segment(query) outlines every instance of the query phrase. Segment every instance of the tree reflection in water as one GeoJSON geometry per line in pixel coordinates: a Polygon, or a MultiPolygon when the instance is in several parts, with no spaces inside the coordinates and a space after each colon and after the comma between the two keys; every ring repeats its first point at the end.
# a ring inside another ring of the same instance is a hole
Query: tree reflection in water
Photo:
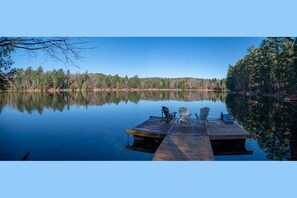
{"type": "Polygon", "coordinates": [[[297,106],[293,104],[281,101],[277,101],[276,99],[264,97],[254,98],[243,96],[228,94],[226,101],[228,111],[231,112],[236,121],[248,131],[254,135],[260,147],[266,154],[266,158],[269,160],[297,160],[297,111],[297,106]]]}
{"type": "Polygon", "coordinates": [[[55,111],[62,111],[66,109],[69,109],[71,105],[78,105],[87,107],[90,105],[96,105],[98,106],[106,104],[118,104],[121,102],[126,102],[124,103],[132,102],[136,104],[141,100],[152,100],[156,101],[165,100],[188,101],[206,100],[217,101],[225,101],[226,94],[222,93],[216,92],[174,91],[143,91],[139,92],[137,91],[115,92],[104,91],[100,92],[71,92],[49,93],[27,93],[29,92],[21,93],[14,92],[6,93],[0,93],[0,113],[5,105],[16,109],[21,112],[25,112],[32,113],[32,111],[38,111],[41,115],[44,108],[51,109],[55,111]]]}
{"type": "Polygon", "coordinates": [[[118,104],[122,102],[126,103],[130,102],[137,103],[142,100],[160,101],[164,100],[185,101],[197,101],[210,100],[214,102],[219,101],[226,102],[227,110],[231,112],[236,121],[248,131],[253,134],[260,147],[266,154],[267,160],[297,160],[297,105],[265,97],[255,98],[244,96],[215,92],[197,92],[193,91],[189,92],[183,91],[153,91],[115,92],[101,91],[103,92],[76,92],[44,93],[19,93],[15,92],[5,93],[0,93],[0,114],[5,107],[16,109],[21,112],[26,112],[31,113],[35,111],[42,115],[44,109],[50,109],[54,111],[65,111],[70,109],[74,105],[87,106],[98,106],[106,104],[118,104]]]}

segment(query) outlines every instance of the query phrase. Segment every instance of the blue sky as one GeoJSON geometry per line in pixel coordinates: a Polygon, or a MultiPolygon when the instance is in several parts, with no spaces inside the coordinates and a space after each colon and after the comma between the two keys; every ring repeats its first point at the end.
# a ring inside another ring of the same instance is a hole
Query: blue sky
{"type": "Polygon", "coordinates": [[[82,60],[76,63],[80,68],[73,66],[66,67],[62,62],[54,62],[48,59],[40,52],[36,58],[29,57],[22,51],[20,50],[13,54],[14,63],[14,67],[21,67],[26,68],[29,66],[36,68],[41,64],[45,70],[59,69],[58,68],[68,69],[73,73],[82,73],[87,70],[90,73],[117,74],[121,76],[127,75],[130,77],[136,75],[140,77],[187,77],[210,78],[225,78],[229,64],[233,65],[246,54],[247,48],[253,45],[258,46],[263,38],[255,37],[167,37],[112,37],[103,37],[93,38],[87,37],[80,39],[86,43],[81,47],[87,47],[81,52],[82,60]]]}

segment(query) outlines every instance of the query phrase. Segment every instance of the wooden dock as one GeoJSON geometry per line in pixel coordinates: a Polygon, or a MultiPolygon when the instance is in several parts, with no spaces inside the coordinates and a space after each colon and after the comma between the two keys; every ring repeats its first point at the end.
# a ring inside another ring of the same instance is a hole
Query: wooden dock
{"type": "Polygon", "coordinates": [[[211,140],[217,141],[220,140],[244,140],[251,137],[249,134],[236,123],[232,124],[225,124],[221,119],[210,119],[208,125],[199,125],[194,122],[187,124],[178,123],[177,120],[173,120],[167,124],[166,122],[160,122],[160,117],[151,116],[148,120],[134,128],[126,131],[126,134],[133,135],[139,137],[147,137],[164,139],[156,151],[153,157],[153,160],[174,160],[178,161],[185,160],[214,160],[214,154],[211,143],[211,140]]]}
{"type": "Polygon", "coordinates": [[[157,160],[178,161],[183,161],[187,160],[191,161],[196,160],[214,160],[214,157],[210,141],[208,136],[204,136],[176,134],[170,134],[165,137],[165,138],[159,147],[154,155],[153,160],[157,160]]]}
{"type": "Polygon", "coordinates": [[[222,121],[224,120],[216,119],[209,119],[209,122],[207,126],[206,125],[207,130],[207,134],[210,138],[210,140],[235,140],[251,138],[253,136],[248,133],[241,127],[235,122],[232,124],[226,124],[222,121]]]}
{"type": "Polygon", "coordinates": [[[172,121],[167,124],[166,122],[160,122],[161,117],[150,116],[150,118],[144,122],[134,128],[127,130],[126,129],[126,134],[128,134],[142,137],[159,138],[166,138],[164,137],[168,134],[175,124],[176,119],[172,121]]]}

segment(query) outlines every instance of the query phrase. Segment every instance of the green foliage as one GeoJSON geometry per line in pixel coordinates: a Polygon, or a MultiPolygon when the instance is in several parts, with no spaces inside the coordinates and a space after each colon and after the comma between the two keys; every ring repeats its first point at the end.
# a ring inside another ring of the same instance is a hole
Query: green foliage
{"type": "Polygon", "coordinates": [[[225,83],[225,79],[209,79],[187,78],[140,78],[136,75],[130,78],[117,75],[105,75],[100,73],[94,74],[86,72],[82,74],[70,74],[69,69],[66,73],[61,69],[44,72],[43,68],[40,66],[37,70],[33,70],[31,66],[24,70],[19,68],[14,76],[13,84],[10,85],[12,89],[21,90],[47,90],[52,88],[55,89],[67,89],[74,90],[78,89],[85,90],[93,90],[94,88],[101,89],[186,89],[205,90],[209,89],[216,90],[222,90],[226,89],[225,83]]]}
{"type": "MultiPolygon", "coordinates": [[[[14,73],[15,71],[16,70],[11,69],[11,64],[12,66],[13,62],[11,58],[11,52],[12,54],[15,50],[13,46],[11,45],[0,45],[0,89],[4,89],[5,88],[8,81],[8,77],[10,73],[14,73]]],[[[0,44],[2,40],[2,36],[0,39],[0,44]]]]}
{"type": "Polygon", "coordinates": [[[235,80],[235,74],[234,67],[230,65],[229,66],[229,67],[226,79],[226,87],[230,90],[234,90],[235,88],[236,83],[235,80]]]}
{"type": "Polygon", "coordinates": [[[270,37],[263,40],[258,48],[253,47],[249,48],[246,56],[242,59],[238,61],[234,67],[230,66],[227,74],[226,83],[227,88],[232,91],[257,91],[261,93],[292,93],[297,91],[296,82],[297,75],[296,64],[297,57],[296,42],[296,38],[294,39],[287,37],[270,37]]]}
{"type": "Polygon", "coordinates": [[[43,89],[47,90],[48,89],[53,87],[53,83],[52,76],[50,72],[46,72],[43,76],[44,85],[43,89]]]}
{"type": "MultiPolygon", "coordinates": [[[[12,68],[13,62],[11,55],[14,52],[18,49],[24,51],[30,55],[37,55],[40,51],[48,57],[55,61],[61,61],[67,64],[74,65],[76,60],[80,60],[79,52],[81,48],[77,46],[79,44],[72,40],[72,39],[60,37],[48,37],[50,38],[42,37],[0,37],[0,90],[6,89],[14,83],[12,81],[17,69],[12,68]]],[[[31,73],[29,68],[25,76],[23,87],[16,87],[19,89],[38,89],[42,86],[38,77],[42,76],[38,72],[43,72],[39,70],[35,73],[31,73]],[[28,78],[31,77],[31,79],[28,78]]],[[[60,83],[58,79],[53,79],[55,86],[59,87],[60,83]]]]}
{"type": "Polygon", "coordinates": [[[57,89],[61,88],[65,88],[65,84],[67,77],[62,69],[50,71],[44,73],[43,69],[40,65],[37,70],[33,70],[30,66],[26,70],[20,69],[18,69],[14,77],[14,79],[11,85],[14,89],[21,90],[32,90],[37,89],[42,90],[46,90],[50,88],[54,88],[57,89]]]}
{"type": "MultiPolygon", "coordinates": [[[[128,80],[128,87],[131,88],[136,88],[134,89],[139,88],[140,81],[137,75],[134,76],[128,80]]],[[[157,87],[157,86],[158,85],[154,86],[157,87]]]]}

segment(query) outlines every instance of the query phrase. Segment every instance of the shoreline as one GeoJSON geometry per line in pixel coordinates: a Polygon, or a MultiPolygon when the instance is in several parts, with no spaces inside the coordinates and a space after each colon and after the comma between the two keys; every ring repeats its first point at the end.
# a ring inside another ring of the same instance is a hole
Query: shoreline
{"type": "Polygon", "coordinates": [[[100,89],[97,88],[93,89],[77,89],[73,90],[69,89],[53,89],[43,90],[39,89],[25,90],[12,90],[14,89],[6,90],[0,90],[0,92],[4,92],[2,93],[9,92],[28,93],[38,93],[45,92],[50,93],[69,92],[132,92],[147,91],[151,92],[156,91],[176,91],[174,92],[183,91],[187,91],[206,92],[226,92],[229,90],[224,90],[206,89],[132,89],[134,88],[130,89],[100,89]]]}

